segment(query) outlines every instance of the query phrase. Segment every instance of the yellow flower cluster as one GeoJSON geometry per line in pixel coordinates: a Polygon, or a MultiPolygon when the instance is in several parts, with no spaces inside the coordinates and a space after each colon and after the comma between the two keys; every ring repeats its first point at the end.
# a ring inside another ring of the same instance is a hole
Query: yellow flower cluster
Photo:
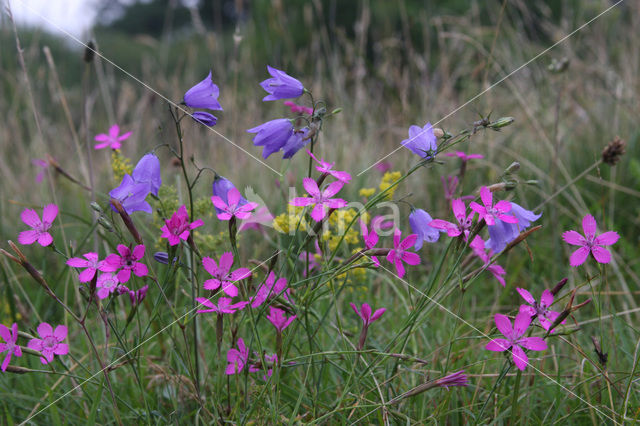
{"type": "MultiPolygon", "coordinates": [[[[379,188],[381,192],[392,186],[395,182],[401,178],[402,176],[401,172],[397,171],[387,172],[383,175],[379,188]]],[[[386,200],[391,200],[396,189],[395,187],[390,190],[385,197],[386,200]]]]}
{"type": "Polygon", "coordinates": [[[367,198],[371,196],[376,192],[376,188],[361,188],[359,191],[359,196],[367,198]]]}
{"type": "Polygon", "coordinates": [[[304,207],[288,205],[287,212],[276,216],[273,221],[273,225],[277,232],[288,233],[297,229],[301,231],[306,231],[309,226],[303,215],[304,207]]]}
{"type": "MultiPolygon", "coordinates": [[[[230,251],[230,247],[228,241],[228,233],[225,231],[221,231],[216,235],[208,233],[202,233],[194,230],[194,240],[200,252],[209,254],[214,253],[219,255],[226,251],[230,251]]],[[[240,246],[240,241],[238,241],[236,245],[240,246]]]]}
{"type": "Polygon", "coordinates": [[[125,174],[131,174],[133,170],[131,160],[123,155],[120,150],[113,150],[112,154],[111,163],[114,178],[116,182],[120,183],[125,174]]]}
{"type": "MultiPolygon", "coordinates": [[[[348,226],[357,215],[357,210],[352,208],[349,209],[337,210],[329,217],[329,228],[321,235],[321,240],[327,243],[329,250],[334,251],[337,247],[343,235],[346,243],[351,245],[359,243],[360,230],[359,224],[356,221],[352,227],[347,230],[348,226]]],[[[367,218],[362,218],[366,221],[367,218]]]]}

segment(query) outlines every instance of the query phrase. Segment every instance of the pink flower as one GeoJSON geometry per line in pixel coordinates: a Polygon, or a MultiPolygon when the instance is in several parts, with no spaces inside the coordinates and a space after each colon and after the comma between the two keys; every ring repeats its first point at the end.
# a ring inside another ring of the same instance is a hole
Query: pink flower
{"type": "Polygon", "coordinates": [[[390,250],[387,256],[387,260],[391,263],[394,264],[399,277],[402,278],[405,274],[405,269],[403,263],[404,262],[410,265],[416,265],[420,263],[420,258],[417,253],[406,251],[406,250],[413,246],[417,239],[417,234],[411,234],[401,241],[401,231],[397,227],[394,232],[394,249],[390,250]]]}
{"type": "Polygon", "coordinates": [[[343,182],[337,181],[330,184],[321,192],[316,182],[310,178],[303,178],[303,184],[304,188],[311,197],[297,197],[290,201],[290,205],[297,206],[302,206],[315,205],[311,213],[311,217],[317,222],[321,221],[325,217],[327,208],[335,209],[345,207],[348,203],[342,199],[332,199],[330,198],[339,192],[343,186],[343,182]]]}
{"type": "Polygon", "coordinates": [[[505,200],[501,200],[494,205],[492,194],[488,187],[483,186],[480,191],[481,199],[484,205],[482,206],[475,202],[471,202],[470,205],[471,209],[478,213],[481,219],[484,219],[487,225],[495,225],[495,217],[507,223],[516,223],[519,221],[514,216],[505,214],[511,210],[511,203],[505,200]]]}
{"type": "Polygon", "coordinates": [[[41,221],[37,213],[31,209],[26,209],[21,212],[21,220],[33,229],[20,232],[18,239],[19,242],[24,245],[32,244],[37,241],[42,247],[50,245],[53,241],[52,236],[47,232],[51,227],[53,222],[58,214],[58,206],[54,204],[49,204],[44,207],[41,221]]]}
{"type": "Polygon", "coordinates": [[[83,255],[87,259],[83,259],[78,257],[69,258],[66,262],[67,265],[76,268],[87,268],[79,274],[79,281],[82,283],[91,281],[94,277],[98,268],[99,261],[98,258],[98,254],[93,252],[89,252],[83,255]]]}
{"type": "Polygon", "coordinates": [[[219,314],[232,314],[242,309],[250,302],[246,301],[242,301],[232,305],[232,298],[219,297],[217,306],[207,298],[197,297],[196,301],[202,305],[203,305],[210,309],[205,309],[197,310],[197,313],[201,313],[216,312],[219,314]]]}
{"type": "Polygon", "coordinates": [[[448,236],[452,237],[456,237],[463,234],[466,242],[468,237],[475,213],[473,210],[467,217],[465,203],[460,199],[455,199],[451,201],[452,210],[458,223],[456,224],[440,219],[435,219],[429,223],[429,226],[438,229],[446,230],[448,236]]]}
{"type": "Polygon", "coordinates": [[[124,135],[119,135],[120,129],[117,124],[114,124],[110,127],[108,135],[103,133],[95,136],[94,140],[102,143],[94,145],[95,150],[106,148],[108,147],[115,150],[121,148],[121,142],[129,138],[132,132],[128,132],[123,134],[124,135]]]}
{"type": "Polygon", "coordinates": [[[256,212],[255,212],[248,218],[242,221],[238,228],[238,232],[250,229],[254,229],[259,231],[265,234],[264,226],[272,226],[274,216],[270,213],[268,208],[264,206],[259,206],[256,212]]]}
{"type": "Polygon", "coordinates": [[[351,176],[348,172],[344,171],[337,171],[332,169],[336,162],[330,163],[326,162],[322,159],[318,160],[313,153],[307,150],[307,152],[316,162],[320,164],[319,166],[316,166],[316,169],[323,174],[326,173],[332,176],[338,180],[346,184],[351,180],[351,176]]]}
{"type": "Polygon", "coordinates": [[[506,283],[504,276],[506,272],[503,267],[497,264],[490,264],[491,250],[487,253],[485,249],[485,242],[478,234],[474,239],[469,245],[477,256],[484,262],[485,266],[489,265],[486,269],[491,272],[503,287],[505,287],[506,283]]]}
{"type": "Polygon", "coordinates": [[[297,105],[295,102],[291,101],[286,101],[285,100],[284,105],[289,107],[292,113],[303,113],[309,115],[313,114],[313,108],[308,107],[300,105],[297,105]]]}
{"type": "Polygon", "coordinates": [[[456,156],[462,160],[463,161],[467,161],[471,159],[480,159],[484,158],[483,155],[479,154],[467,154],[461,151],[457,151],[452,153],[453,152],[446,153],[443,155],[451,157],[456,157],[456,156]]]}
{"type": "MultiPolygon", "coordinates": [[[[305,251],[301,252],[300,257],[299,255],[299,260],[306,263],[308,255],[308,262],[309,260],[308,271],[310,272],[315,269],[320,269],[320,265],[317,259],[322,258],[323,254],[319,246],[318,240],[315,238],[315,253],[305,251]]],[[[303,276],[307,276],[307,272],[306,267],[303,271],[303,276]]]]}
{"type": "Polygon", "coordinates": [[[40,168],[40,170],[36,176],[35,179],[36,183],[40,183],[43,179],[47,168],[48,168],[49,164],[46,160],[40,159],[32,159],[32,164],[40,168]]]}
{"type": "Polygon", "coordinates": [[[385,230],[393,227],[394,223],[392,220],[389,220],[385,221],[385,216],[379,215],[378,216],[374,216],[371,220],[371,230],[377,232],[375,233],[380,233],[385,230]]]}
{"type": "Polygon", "coordinates": [[[267,318],[277,330],[279,334],[292,323],[298,316],[294,315],[288,318],[285,316],[285,312],[283,310],[269,306],[270,312],[267,318]]]}
{"type": "MultiPolygon", "coordinates": [[[[273,365],[277,364],[278,360],[277,354],[270,355],[266,354],[264,356],[264,360],[262,363],[254,364],[249,364],[249,372],[253,373],[256,372],[263,371],[265,364],[273,366],[273,365]]],[[[271,377],[273,372],[273,368],[267,368],[267,374],[263,376],[263,381],[267,381],[269,377],[271,377]]],[[[260,358],[260,354],[254,352],[257,358],[260,358]]]]}
{"type": "MultiPolygon", "coordinates": [[[[520,312],[526,311],[533,319],[535,315],[543,328],[548,331],[551,325],[553,324],[560,314],[559,313],[548,309],[553,303],[554,297],[550,290],[545,289],[542,294],[539,302],[538,303],[527,290],[520,288],[516,288],[517,291],[523,299],[532,306],[522,305],[520,307],[520,312]]],[[[563,325],[566,321],[562,321],[563,325]]]]}
{"type": "Polygon", "coordinates": [[[228,375],[236,374],[242,371],[244,367],[248,360],[248,356],[249,352],[242,338],[237,339],[237,345],[238,349],[230,349],[227,354],[227,358],[228,364],[226,368],[225,373],[228,375]]]}
{"type": "Polygon", "coordinates": [[[171,219],[167,220],[165,226],[161,227],[162,233],[161,238],[167,238],[170,246],[173,246],[179,244],[180,240],[187,240],[191,230],[204,225],[204,222],[200,219],[189,224],[189,217],[185,205],[182,205],[177,211],[173,213],[171,219]]]}
{"type": "Polygon", "coordinates": [[[119,270],[117,277],[120,283],[125,283],[129,281],[132,272],[139,277],[146,276],[148,273],[148,269],[146,265],[137,261],[144,257],[145,249],[145,245],[137,245],[133,250],[124,245],[120,244],[116,247],[119,254],[110,254],[99,264],[98,269],[103,272],[114,272],[119,270]]]}
{"type": "MultiPolygon", "coordinates": [[[[378,242],[379,238],[373,226],[370,233],[364,221],[360,221],[361,230],[362,236],[366,249],[369,250],[375,247],[378,242]]],[[[380,262],[376,256],[370,256],[375,266],[378,267],[380,266],[380,262]]]]}
{"type": "Polygon", "coordinates": [[[13,322],[11,330],[4,325],[0,323],[0,336],[6,343],[0,343],[0,353],[7,352],[7,353],[2,363],[1,368],[3,372],[6,371],[7,368],[13,355],[20,357],[22,356],[22,352],[20,347],[17,343],[18,333],[17,324],[13,322]]]}
{"type": "Polygon", "coordinates": [[[386,161],[383,161],[379,162],[373,167],[377,170],[382,173],[384,173],[391,169],[392,165],[390,162],[386,161]]]}
{"type": "Polygon", "coordinates": [[[511,322],[507,316],[500,314],[495,314],[495,320],[496,326],[506,339],[499,338],[493,340],[486,345],[486,350],[503,352],[511,348],[512,356],[513,361],[518,369],[524,370],[528,363],[528,358],[523,349],[538,351],[547,350],[547,343],[540,337],[523,337],[531,321],[531,316],[526,312],[521,312],[516,316],[513,328],[511,322]]]}
{"type": "Polygon", "coordinates": [[[212,202],[216,208],[222,210],[217,215],[218,219],[227,221],[234,217],[241,219],[248,219],[251,215],[251,211],[258,207],[258,204],[254,202],[249,202],[242,204],[243,200],[239,190],[235,188],[231,188],[227,194],[228,203],[224,201],[221,197],[215,195],[211,197],[212,202]]]}
{"type": "Polygon", "coordinates": [[[247,268],[240,268],[230,273],[230,270],[234,262],[234,258],[232,252],[224,252],[220,258],[218,267],[214,259],[207,257],[203,258],[202,263],[204,268],[214,277],[205,281],[203,287],[207,290],[215,290],[222,286],[222,291],[233,298],[238,295],[238,288],[232,283],[246,278],[250,276],[252,272],[247,268]]]}
{"type": "Polygon", "coordinates": [[[96,284],[97,291],[97,295],[99,299],[103,299],[107,297],[117,289],[119,285],[119,280],[118,282],[117,276],[110,273],[102,273],[98,278],[96,284]]]}
{"type": "Polygon", "coordinates": [[[573,252],[570,258],[570,265],[574,267],[581,265],[586,259],[590,253],[597,262],[605,264],[609,263],[611,259],[611,255],[609,251],[602,247],[612,245],[618,241],[619,235],[613,231],[609,231],[597,236],[595,235],[597,225],[595,219],[591,214],[584,217],[582,222],[584,237],[577,232],[572,230],[564,232],[562,236],[564,241],[571,245],[581,246],[579,249],[573,252]]]}
{"type": "Polygon", "coordinates": [[[66,339],[68,331],[67,327],[63,325],[59,325],[53,330],[52,326],[47,323],[41,323],[37,328],[40,339],[35,338],[30,340],[28,343],[28,348],[41,352],[43,356],[40,359],[43,364],[47,364],[53,360],[54,355],[64,355],[68,353],[69,349],[67,344],[61,342],[66,339]]]}
{"type": "Polygon", "coordinates": [[[380,318],[385,312],[387,308],[381,308],[377,310],[372,314],[372,310],[371,306],[367,303],[362,303],[360,311],[354,303],[350,303],[351,307],[355,312],[362,320],[364,327],[369,327],[369,325],[380,318]]]}
{"type": "Polygon", "coordinates": [[[363,348],[367,337],[368,329],[371,324],[382,316],[385,312],[387,308],[382,308],[377,310],[372,314],[372,310],[370,305],[366,303],[362,304],[360,311],[359,311],[354,303],[350,303],[351,307],[362,320],[363,324],[357,348],[359,351],[363,348]]]}
{"type": "Polygon", "coordinates": [[[135,306],[141,303],[144,299],[148,290],[149,287],[150,286],[146,285],[135,291],[133,290],[127,289],[132,306],[135,306]]]}
{"type": "Polygon", "coordinates": [[[289,297],[290,295],[290,290],[287,286],[287,279],[283,277],[276,280],[275,274],[272,270],[264,283],[258,289],[255,296],[250,299],[251,305],[254,308],[261,306],[267,299],[281,296],[290,303],[292,303],[289,297]]]}
{"type": "Polygon", "coordinates": [[[447,388],[451,386],[467,386],[468,384],[467,376],[464,373],[464,369],[459,371],[455,372],[446,376],[435,380],[436,384],[441,387],[447,388]]]}

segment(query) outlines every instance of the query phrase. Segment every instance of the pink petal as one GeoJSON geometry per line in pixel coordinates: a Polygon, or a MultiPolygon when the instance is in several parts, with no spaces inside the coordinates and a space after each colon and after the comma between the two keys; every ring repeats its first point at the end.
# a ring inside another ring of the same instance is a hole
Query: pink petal
{"type": "Polygon", "coordinates": [[[145,250],[145,246],[143,245],[137,245],[133,250],[133,258],[136,260],[138,260],[144,257],[145,250]]]}
{"type": "Polygon", "coordinates": [[[40,339],[32,339],[28,342],[27,347],[29,348],[40,352],[42,349],[42,340],[40,339]]]}
{"type": "Polygon", "coordinates": [[[47,323],[42,323],[37,327],[37,331],[41,338],[43,338],[48,337],[53,335],[53,330],[51,326],[47,323]]]}
{"type": "Polygon", "coordinates": [[[371,315],[372,311],[371,306],[367,303],[363,303],[361,309],[362,316],[365,321],[365,322],[369,322],[371,318],[371,315]]]}
{"type": "Polygon", "coordinates": [[[35,211],[35,210],[30,209],[26,209],[21,212],[21,219],[24,223],[33,228],[39,226],[41,223],[40,219],[38,215],[35,211]]]}
{"type": "Polygon", "coordinates": [[[54,331],[53,334],[59,342],[67,338],[68,330],[66,326],[62,325],[58,325],[54,331]]]}
{"type": "Polygon", "coordinates": [[[342,188],[344,185],[344,183],[340,181],[335,181],[330,184],[324,189],[323,194],[322,194],[324,198],[329,198],[333,196],[339,192],[342,188]]]}
{"type": "Polygon", "coordinates": [[[218,279],[213,278],[215,279],[210,279],[206,280],[203,284],[203,288],[207,290],[214,290],[220,287],[221,281],[218,279]]]}
{"type": "Polygon", "coordinates": [[[68,344],[63,343],[59,343],[54,349],[54,354],[59,355],[64,355],[68,354],[69,351],[68,344]]]}
{"type": "Polygon", "coordinates": [[[324,217],[326,213],[325,208],[323,204],[316,204],[313,209],[311,213],[311,217],[317,222],[320,222],[324,217]]]}
{"type": "Polygon", "coordinates": [[[563,240],[567,243],[571,245],[582,246],[586,244],[586,240],[582,235],[575,231],[571,230],[563,233],[562,236],[563,240]]]}
{"type": "Polygon", "coordinates": [[[416,265],[420,264],[421,260],[418,254],[417,253],[409,252],[404,252],[402,258],[402,260],[406,263],[410,265],[416,265]]]}
{"type": "Polygon", "coordinates": [[[289,204],[293,206],[300,206],[302,207],[307,206],[311,204],[314,204],[314,199],[306,197],[296,197],[291,200],[289,204]]]}
{"type": "Polygon", "coordinates": [[[7,368],[10,362],[12,354],[11,351],[8,351],[2,363],[1,368],[3,372],[6,371],[7,368]]]}
{"type": "Polygon", "coordinates": [[[585,247],[580,247],[579,249],[574,252],[573,253],[570,258],[570,265],[574,267],[581,265],[586,259],[590,251],[589,248],[585,247]]]}
{"type": "Polygon", "coordinates": [[[331,199],[325,200],[324,204],[330,208],[335,209],[341,208],[346,206],[348,204],[345,200],[337,198],[333,198],[335,199],[331,199]]]}
{"type": "Polygon", "coordinates": [[[121,257],[125,257],[130,255],[131,253],[130,248],[122,244],[120,244],[117,246],[117,250],[121,257]]]}
{"type": "Polygon", "coordinates": [[[221,220],[226,221],[230,220],[233,216],[232,214],[226,212],[222,212],[217,214],[218,219],[221,220]]]}
{"type": "Polygon", "coordinates": [[[604,264],[608,264],[611,260],[611,256],[610,252],[606,249],[601,247],[595,246],[591,247],[591,252],[597,262],[604,264]]]}
{"type": "Polygon", "coordinates": [[[486,350],[502,352],[510,348],[511,347],[511,343],[507,340],[499,338],[490,341],[485,347],[486,350]]]}
{"type": "Polygon", "coordinates": [[[92,268],[87,268],[79,274],[79,282],[83,283],[91,281],[95,275],[96,271],[96,269],[92,268]]]}
{"type": "Polygon", "coordinates": [[[351,307],[358,316],[362,318],[362,316],[358,310],[355,304],[351,302],[350,305],[351,307]]]}
{"type": "Polygon", "coordinates": [[[548,307],[552,305],[554,300],[554,297],[550,290],[546,289],[542,292],[541,298],[541,302],[544,306],[548,307]]]}
{"type": "Polygon", "coordinates": [[[449,236],[454,237],[460,235],[460,231],[457,225],[447,221],[439,219],[435,219],[429,222],[429,226],[434,227],[432,228],[446,230],[449,236]]]}
{"type": "Polygon", "coordinates": [[[403,250],[405,250],[413,246],[415,243],[417,239],[417,234],[411,234],[408,236],[400,243],[399,248],[403,250]]]}
{"type": "Polygon", "coordinates": [[[474,211],[483,216],[484,215],[486,214],[486,208],[485,208],[477,203],[475,202],[471,202],[469,205],[470,208],[474,211]]]}
{"type": "Polygon", "coordinates": [[[528,358],[524,351],[519,346],[515,345],[512,348],[512,358],[517,368],[523,371],[526,367],[528,363],[528,358]]]}
{"type": "Polygon", "coordinates": [[[507,316],[500,314],[496,314],[494,318],[497,329],[507,338],[513,338],[513,331],[512,327],[511,322],[507,316]]]}
{"type": "Polygon", "coordinates": [[[592,215],[586,215],[583,219],[582,223],[584,235],[589,239],[589,238],[594,236],[596,232],[596,229],[597,225],[595,219],[592,215]]]}
{"type": "Polygon", "coordinates": [[[313,197],[320,195],[320,191],[317,184],[313,179],[306,177],[303,180],[303,186],[309,195],[313,197]]]}
{"type": "Polygon", "coordinates": [[[75,257],[74,257],[67,260],[66,263],[69,266],[77,268],[85,268],[89,266],[90,262],[87,260],[81,258],[75,257]]]}
{"type": "Polygon", "coordinates": [[[492,194],[488,187],[484,186],[483,186],[480,191],[481,200],[486,208],[490,208],[493,204],[492,198],[492,194]]]}
{"type": "Polygon", "coordinates": [[[527,290],[520,288],[516,288],[517,291],[524,300],[530,304],[534,304],[535,303],[535,299],[534,298],[527,290]]]}
{"type": "Polygon", "coordinates": [[[401,260],[397,258],[396,258],[394,262],[399,278],[402,278],[405,274],[405,269],[403,264],[401,260]]]}
{"type": "MultiPolygon", "coordinates": [[[[107,142],[109,140],[109,136],[106,134],[103,133],[96,135],[94,138],[95,141],[103,142],[107,142]]],[[[104,147],[108,145],[107,144],[98,144],[103,146],[104,147]]],[[[95,148],[98,149],[98,145],[97,144],[95,148]]]]}
{"type": "Polygon", "coordinates": [[[609,231],[602,234],[595,238],[594,242],[595,244],[607,246],[616,243],[620,237],[619,234],[613,231],[609,231]]]}
{"type": "Polygon", "coordinates": [[[192,230],[199,227],[204,225],[204,220],[203,222],[202,218],[191,223],[189,227],[190,227],[191,231],[192,230]]]}
{"type": "Polygon", "coordinates": [[[42,234],[41,232],[38,238],[38,243],[42,246],[44,247],[50,245],[53,241],[53,239],[51,235],[47,232],[43,232],[42,234]]]}
{"type": "Polygon", "coordinates": [[[526,349],[537,351],[547,350],[547,343],[540,337],[528,337],[519,340],[517,344],[526,349]]]}
{"type": "Polygon", "coordinates": [[[110,128],[109,131],[109,135],[111,138],[115,138],[118,136],[119,132],[119,127],[117,124],[113,124],[110,128]]]}
{"type": "Polygon", "coordinates": [[[43,212],[43,219],[42,217],[43,222],[46,222],[50,224],[54,221],[58,214],[59,209],[57,205],[53,204],[49,204],[44,207],[43,212]]]}
{"type": "Polygon", "coordinates": [[[237,206],[241,198],[241,194],[237,188],[233,188],[228,191],[227,195],[228,205],[231,206],[237,206]]]}
{"type": "Polygon", "coordinates": [[[458,218],[460,217],[463,218],[465,217],[466,209],[464,202],[462,199],[455,199],[451,201],[451,206],[455,217],[458,218]]]}
{"type": "MultiPolygon", "coordinates": [[[[509,212],[511,209],[511,205],[510,201],[502,200],[498,202],[493,206],[494,209],[504,213],[509,212]]],[[[517,219],[516,218],[516,222],[507,222],[510,223],[516,223],[517,219]]]]}
{"type": "Polygon", "coordinates": [[[497,217],[504,222],[507,223],[515,224],[518,223],[518,219],[515,216],[507,214],[501,214],[497,215],[497,217]]]}
{"type": "Polygon", "coordinates": [[[524,312],[519,312],[515,319],[514,323],[513,332],[513,338],[518,338],[524,335],[531,322],[531,317],[528,313],[524,312]]]}
{"type": "Polygon", "coordinates": [[[331,171],[333,172],[329,173],[337,179],[345,183],[349,183],[352,178],[350,174],[348,172],[344,171],[331,171]]]}
{"type": "Polygon", "coordinates": [[[130,131],[131,132],[127,132],[122,135],[121,135],[116,139],[119,141],[123,141],[127,139],[131,136],[132,132],[130,131]]]}
{"type": "Polygon", "coordinates": [[[401,232],[399,228],[396,228],[394,231],[394,238],[393,236],[394,246],[397,249],[400,243],[401,236],[401,232]]]}
{"type": "Polygon", "coordinates": [[[251,275],[251,271],[247,268],[241,268],[237,269],[231,273],[231,279],[232,281],[236,281],[247,278],[251,275]]]}
{"type": "Polygon", "coordinates": [[[13,340],[11,334],[9,330],[5,325],[1,324],[0,325],[0,337],[1,337],[7,342],[11,341],[13,340]]]}
{"type": "Polygon", "coordinates": [[[525,312],[529,315],[532,316],[536,315],[536,311],[532,306],[522,304],[524,305],[520,305],[519,312],[525,312]]]}
{"type": "Polygon", "coordinates": [[[125,283],[129,281],[131,274],[131,270],[129,269],[123,269],[119,271],[116,276],[120,283],[125,283]]]}
{"type": "Polygon", "coordinates": [[[211,200],[214,206],[220,209],[224,210],[228,208],[227,202],[226,204],[223,199],[218,196],[215,196],[215,195],[211,197],[211,200]]]}
{"type": "Polygon", "coordinates": [[[234,297],[238,295],[238,288],[233,284],[229,282],[223,282],[222,291],[231,297],[234,297]]]}
{"type": "Polygon", "coordinates": [[[133,268],[133,272],[136,276],[140,277],[148,275],[148,269],[146,265],[142,263],[136,263],[134,267],[133,268]]]}
{"type": "Polygon", "coordinates": [[[227,276],[233,264],[234,258],[232,253],[230,252],[226,252],[221,255],[219,262],[219,267],[218,274],[221,276],[227,276]]]}
{"type": "Polygon", "coordinates": [[[32,244],[37,241],[39,237],[39,233],[37,231],[33,230],[26,230],[28,231],[23,231],[19,233],[18,238],[19,243],[25,245],[32,244]]]}
{"type": "Polygon", "coordinates": [[[381,308],[377,310],[376,310],[372,316],[371,318],[371,322],[375,321],[381,317],[383,315],[386,310],[386,308],[381,308]]]}

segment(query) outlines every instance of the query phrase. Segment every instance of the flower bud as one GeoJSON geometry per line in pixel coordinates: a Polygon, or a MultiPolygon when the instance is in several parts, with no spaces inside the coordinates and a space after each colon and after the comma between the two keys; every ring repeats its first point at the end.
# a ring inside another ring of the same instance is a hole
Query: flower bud
{"type": "Polygon", "coordinates": [[[95,202],[91,202],[90,205],[93,210],[100,214],[103,214],[103,211],[99,204],[95,202]]]}
{"type": "Polygon", "coordinates": [[[488,124],[487,127],[497,131],[504,127],[505,127],[513,123],[515,119],[512,117],[502,117],[497,120],[488,124]]]}
{"type": "Polygon", "coordinates": [[[114,231],[113,226],[109,221],[109,220],[102,216],[98,218],[98,223],[109,232],[113,232],[114,231]]]}
{"type": "Polygon", "coordinates": [[[433,133],[436,138],[440,138],[444,136],[445,134],[445,132],[440,128],[433,128],[433,133]]]}
{"type": "Polygon", "coordinates": [[[626,151],[626,142],[617,136],[610,142],[609,142],[602,152],[602,161],[606,164],[613,166],[618,163],[622,155],[624,155],[626,151]]]}
{"type": "Polygon", "coordinates": [[[511,174],[516,173],[519,171],[520,167],[520,163],[516,161],[515,161],[508,166],[504,173],[507,174],[511,174]]]}

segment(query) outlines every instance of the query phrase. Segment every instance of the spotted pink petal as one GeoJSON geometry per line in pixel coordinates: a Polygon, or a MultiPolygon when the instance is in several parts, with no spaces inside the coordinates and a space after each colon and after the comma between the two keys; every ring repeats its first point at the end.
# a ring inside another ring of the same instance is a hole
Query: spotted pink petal
{"type": "Polygon", "coordinates": [[[518,345],[514,345],[511,350],[512,350],[512,358],[517,368],[523,371],[528,364],[528,358],[524,351],[518,345]]]}
{"type": "Polygon", "coordinates": [[[317,184],[315,180],[311,179],[312,178],[305,177],[303,180],[303,186],[309,195],[313,197],[316,197],[320,195],[320,191],[317,184]]]}
{"type": "Polygon", "coordinates": [[[217,273],[218,267],[214,259],[213,259],[209,257],[204,257],[202,261],[203,266],[208,273],[212,275],[216,275],[217,273]]]}
{"type": "Polygon", "coordinates": [[[226,252],[221,255],[219,262],[219,268],[218,273],[222,276],[227,276],[233,264],[234,258],[232,253],[230,252],[226,252]]]}
{"type": "Polygon", "coordinates": [[[324,190],[322,194],[324,198],[328,198],[332,197],[340,191],[344,185],[344,183],[340,181],[335,181],[328,185],[324,190]]]}
{"type": "Polygon", "coordinates": [[[539,337],[528,337],[519,340],[518,343],[521,346],[526,349],[537,351],[547,350],[547,344],[543,338],[539,337]]]}
{"type": "Polygon", "coordinates": [[[535,300],[533,296],[526,290],[522,288],[516,288],[516,290],[524,300],[528,302],[530,304],[534,304],[535,302],[535,300]]]}
{"type": "Polygon", "coordinates": [[[241,194],[237,188],[232,188],[228,191],[227,196],[228,202],[228,206],[237,206],[241,198],[241,194]]]}
{"type": "Polygon", "coordinates": [[[582,264],[586,259],[590,251],[589,248],[585,247],[580,247],[580,248],[573,252],[573,253],[570,258],[570,265],[574,267],[576,267],[582,264]]]}
{"type": "Polygon", "coordinates": [[[487,186],[483,186],[480,191],[480,193],[481,199],[485,207],[486,208],[490,208],[493,204],[493,200],[492,193],[487,186]]]}
{"type": "Polygon", "coordinates": [[[524,335],[531,322],[531,316],[525,313],[518,313],[515,319],[513,329],[513,338],[518,338],[524,335]]]}
{"type": "Polygon", "coordinates": [[[511,322],[507,316],[500,314],[496,314],[494,318],[497,329],[507,338],[512,338],[514,333],[512,327],[511,322]]]}
{"type": "Polygon", "coordinates": [[[406,263],[410,265],[416,265],[420,264],[421,260],[418,254],[417,253],[409,252],[404,252],[402,258],[402,260],[406,263]]]}
{"type": "Polygon", "coordinates": [[[133,249],[133,253],[132,254],[134,259],[138,260],[144,257],[145,250],[145,246],[143,245],[138,245],[133,249]]]}
{"type": "Polygon", "coordinates": [[[44,233],[40,233],[40,234],[37,241],[42,247],[50,245],[54,241],[52,237],[49,233],[45,232],[44,233]]]}
{"type": "Polygon", "coordinates": [[[26,209],[21,212],[21,219],[24,223],[33,228],[34,228],[40,225],[41,223],[40,219],[38,215],[35,211],[35,210],[30,209],[26,209]]]}
{"type": "Polygon", "coordinates": [[[417,234],[411,234],[405,238],[399,245],[399,249],[405,250],[413,246],[415,243],[417,239],[417,234]]]}
{"type": "Polygon", "coordinates": [[[19,233],[18,238],[19,243],[25,245],[32,244],[37,241],[39,237],[39,233],[37,231],[33,230],[26,230],[28,231],[23,231],[19,233]]]}
{"type": "Polygon", "coordinates": [[[226,202],[220,197],[216,195],[215,195],[211,197],[211,200],[214,206],[220,209],[224,210],[228,208],[228,206],[226,202]]]}
{"type": "Polygon", "coordinates": [[[598,263],[606,264],[610,262],[611,260],[611,253],[606,249],[598,246],[594,246],[591,248],[591,252],[598,263]]]}
{"type": "Polygon", "coordinates": [[[59,210],[57,205],[53,204],[49,204],[44,207],[43,212],[43,222],[46,222],[50,224],[54,221],[58,214],[59,210]]]}
{"type": "Polygon", "coordinates": [[[324,218],[326,213],[325,210],[325,206],[322,204],[316,204],[313,209],[311,213],[311,217],[317,222],[319,222],[324,218]]]}
{"type": "Polygon", "coordinates": [[[616,243],[620,237],[619,234],[613,231],[609,231],[602,234],[595,238],[594,242],[595,244],[607,246],[616,243]]]}
{"type": "Polygon", "coordinates": [[[498,338],[491,340],[485,347],[486,350],[501,352],[507,350],[512,346],[510,342],[508,340],[500,338],[498,338]]]}
{"type": "Polygon", "coordinates": [[[575,231],[571,230],[569,231],[565,231],[562,235],[563,240],[567,243],[571,245],[582,246],[586,244],[586,240],[582,235],[575,231]]]}
{"type": "Polygon", "coordinates": [[[597,225],[595,219],[592,215],[586,215],[583,219],[582,224],[585,237],[589,239],[589,238],[594,236],[596,232],[596,229],[597,225]]]}
{"type": "Polygon", "coordinates": [[[37,327],[37,331],[41,338],[45,338],[53,335],[53,330],[50,324],[46,323],[42,323],[37,327]]]}
{"type": "Polygon", "coordinates": [[[551,306],[553,304],[554,298],[554,297],[550,290],[546,289],[545,289],[542,294],[540,299],[542,304],[547,307],[551,306]]]}

